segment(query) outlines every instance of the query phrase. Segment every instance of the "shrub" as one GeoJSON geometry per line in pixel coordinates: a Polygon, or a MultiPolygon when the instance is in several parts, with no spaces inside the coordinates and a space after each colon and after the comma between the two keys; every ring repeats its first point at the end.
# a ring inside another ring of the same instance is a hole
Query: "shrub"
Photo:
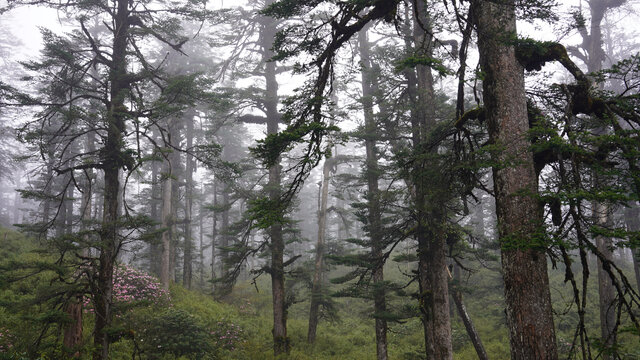
{"type": "MultiPolygon", "coordinates": [[[[169,292],[163,288],[157,279],[143,271],[135,269],[123,264],[119,264],[114,268],[113,291],[113,303],[116,308],[128,307],[140,305],[169,305],[171,301],[169,292]]],[[[88,298],[86,298],[84,306],[85,310],[92,311],[92,307],[88,298]]]]}
{"type": "Polygon", "coordinates": [[[159,315],[151,318],[141,324],[142,328],[137,333],[137,341],[141,352],[151,358],[160,357],[165,354],[171,354],[176,357],[185,356],[189,358],[202,358],[205,354],[210,353],[215,349],[211,346],[209,333],[196,317],[183,310],[170,308],[159,315]]]}

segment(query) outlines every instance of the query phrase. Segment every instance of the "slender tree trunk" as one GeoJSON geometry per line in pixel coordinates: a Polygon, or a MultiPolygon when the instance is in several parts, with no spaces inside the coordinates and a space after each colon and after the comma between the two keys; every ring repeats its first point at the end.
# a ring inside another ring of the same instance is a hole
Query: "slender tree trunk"
{"type": "MultiPolygon", "coordinates": [[[[186,156],[185,187],[185,222],[183,276],[183,284],[187,289],[191,289],[192,275],[192,223],[193,187],[193,181],[194,161],[192,156],[188,152],[186,156]]],[[[186,145],[189,152],[193,145],[193,118],[194,114],[189,113],[186,119],[186,145]]]]}
{"type": "Polygon", "coordinates": [[[202,184],[201,188],[199,204],[199,211],[198,215],[199,221],[199,285],[201,289],[204,289],[204,218],[203,203],[205,198],[204,189],[204,184],[202,184]]]}
{"type": "MultiPolygon", "coordinates": [[[[217,181],[214,177],[213,186],[213,202],[214,210],[212,213],[212,222],[211,245],[211,263],[212,279],[216,279],[216,261],[215,263],[217,240],[217,212],[216,208],[218,204],[217,199],[217,181]]],[[[215,282],[213,282],[213,292],[216,296],[216,289],[215,282]]]]}
{"type": "Polygon", "coordinates": [[[324,259],[324,248],[326,228],[326,218],[328,198],[328,192],[330,176],[331,159],[325,159],[323,167],[323,173],[320,198],[320,202],[318,212],[318,230],[314,273],[312,285],[311,300],[309,316],[307,342],[311,344],[315,342],[317,326],[318,324],[319,308],[322,297],[322,276],[324,259]]]}
{"type": "Polygon", "coordinates": [[[487,360],[489,359],[480,337],[476,330],[472,320],[467,311],[462,299],[462,294],[460,290],[454,288],[452,295],[457,311],[459,315],[462,320],[468,335],[473,345],[479,360],[487,360]]]}
{"type": "Polygon", "coordinates": [[[544,244],[539,244],[535,234],[541,230],[539,221],[541,212],[540,204],[535,196],[537,192],[537,181],[527,133],[529,129],[528,122],[523,69],[516,59],[514,47],[504,40],[517,35],[516,26],[515,4],[512,0],[502,3],[474,0],[474,21],[477,27],[481,69],[484,75],[483,88],[486,115],[490,138],[493,144],[503,149],[497,161],[515,163],[510,166],[493,168],[493,175],[499,235],[502,249],[502,265],[505,287],[506,312],[511,346],[511,356],[512,360],[529,359],[558,359],[544,244]]]}
{"type": "MultiPolygon", "coordinates": [[[[162,219],[158,212],[159,204],[161,204],[159,200],[162,196],[162,183],[159,178],[160,169],[162,162],[154,160],[151,163],[151,188],[150,211],[150,216],[153,221],[157,223],[162,223],[162,219]]],[[[161,261],[162,257],[161,244],[158,244],[158,240],[163,241],[160,239],[154,239],[149,245],[149,269],[151,273],[159,277],[161,273],[161,261]]],[[[155,128],[153,129],[151,135],[154,140],[158,139],[155,128]]]]}
{"type": "MultiPolygon", "coordinates": [[[[82,355],[77,351],[81,344],[83,335],[83,318],[82,314],[83,294],[77,294],[72,297],[65,310],[71,320],[64,330],[63,341],[63,345],[67,352],[67,356],[77,358],[82,355]]],[[[92,168],[86,171],[87,176],[84,180],[82,193],[81,206],[82,217],[81,226],[81,230],[87,230],[88,225],[92,219],[92,183],[94,175],[92,168]]],[[[88,134],[87,139],[87,152],[91,153],[95,151],[95,140],[93,134],[88,134]]],[[[88,252],[90,239],[89,235],[84,235],[84,243],[82,253],[83,256],[89,256],[88,252]]]]}
{"type": "MultiPolygon", "coordinates": [[[[599,257],[597,257],[599,305],[601,338],[605,348],[603,355],[603,359],[610,360],[617,358],[611,353],[615,348],[617,341],[617,318],[616,314],[617,308],[616,291],[609,273],[604,268],[603,263],[599,257]]],[[[604,227],[611,227],[609,204],[600,202],[595,202],[592,204],[596,225],[604,227]]],[[[601,236],[597,236],[595,240],[597,249],[603,256],[607,260],[613,262],[612,242],[611,238],[601,236]]]]}
{"type": "Polygon", "coordinates": [[[376,76],[373,72],[370,54],[370,45],[367,38],[367,27],[358,33],[362,68],[362,86],[363,96],[362,100],[364,112],[366,138],[365,142],[366,154],[366,168],[368,211],[369,235],[371,243],[371,260],[375,264],[372,270],[375,326],[377,360],[388,360],[387,328],[387,321],[382,317],[386,312],[386,292],[384,286],[384,260],[382,255],[384,248],[381,221],[380,194],[378,185],[379,177],[378,159],[376,151],[376,137],[378,133],[373,107],[374,87],[372,78],[376,76]]]}
{"type": "MultiPolygon", "coordinates": [[[[164,167],[162,177],[162,214],[161,212],[162,221],[161,225],[163,229],[162,236],[162,251],[160,271],[160,280],[162,285],[165,290],[168,290],[171,277],[170,265],[171,253],[171,237],[173,222],[172,198],[173,186],[173,179],[172,166],[170,157],[164,161],[164,167]]],[[[171,136],[168,140],[171,141],[171,136]]]]}
{"type": "MultiPolygon", "coordinates": [[[[171,200],[171,214],[170,237],[170,253],[169,264],[170,272],[169,277],[175,282],[179,282],[176,269],[178,262],[177,260],[178,256],[178,212],[180,192],[180,180],[183,176],[183,166],[182,168],[180,153],[175,150],[169,154],[173,179],[171,183],[172,186],[170,202],[171,200]]],[[[180,141],[180,128],[182,124],[181,118],[177,123],[174,123],[175,127],[169,127],[172,134],[172,143],[179,147],[180,141]]]]}
{"type": "MultiPolygon", "coordinates": [[[[270,239],[272,292],[274,325],[273,326],[274,353],[276,356],[283,353],[288,353],[290,348],[286,322],[287,316],[287,307],[285,293],[284,260],[284,242],[282,224],[277,222],[268,229],[270,239]]],[[[277,134],[280,117],[278,111],[278,85],[276,77],[276,63],[270,59],[274,56],[272,49],[276,31],[276,20],[272,18],[261,16],[262,59],[265,63],[265,79],[266,87],[264,104],[266,109],[267,125],[267,134],[277,134]]],[[[270,199],[276,203],[280,197],[281,178],[279,160],[276,165],[269,168],[269,180],[267,186],[270,199]]],[[[274,0],[266,0],[265,6],[271,4],[274,0]]]]}
{"type": "MultiPolygon", "coordinates": [[[[603,360],[612,360],[617,357],[610,351],[614,351],[617,340],[617,326],[616,321],[617,295],[608,271],[604,270],[602,262],[598,256],[597,264],[601,339],[607,350],[603,354],[603,360]]],[[[607,56],[602,48],[603,38],[601,25],[607,10],[620,6],[626,1],[594,0],[588,2],[591,16],[588,35],[584,27],[578,29],[583,38],[582,48],[587,52],[586,62],[588,72],[596,72],[602,70],[602,66],[607,56]]],[[[609,204],[602,202],[593,202],[592,206],[595,224],[602,227],[609,227],[611,223],[611,210],[609,204]]],[[[598,235],[595,239],[597,250],[609,261],[613,261],[613,254],[610,250],[613,246],[612,239],[598,235]]],[[[600,128],[597,135],[605,135],[606,129],[600,128]]],[[[596,184],[601,182],[597,173],[594,177],[596,184]]],[[[603,89],[603,84],[597,84],[598,88],[603,89]]]]}
{"type": "Polygon", "coordinates": [[[228,236],[230,220],[229,222],[230,208],[230,188],[229,184],[225,183],[222,192],[222,204],[225,210],[222,212],[221,227],[220,250],[221,272],[221,277],[225,279],[220,288],[222,291],[224,296],[231,292],[231,287],[228,283],[229,269],[230,268],[228,252],[229,242],[229,234],[228,236]]]}
{"type": "MultiPolygon", "coordinates": [[[[421,309],[424,325],[426,354],[428,359],[452,359],[453,355],[451,335],[448,275],[446,260],[446,219],[445,204],[440,202],[437,187],[441,185],[434,182],[429,174],[433,165],[422,159],[427,154],[420,154],[423,142],[427,141],[436,124],[434,115],[435,97],[431,68],[420,65],[416,67],[415,92],[417,102],[412,110],[413,149],[419,157],[415,162],[412,179],[415,186],[415,197],[418,222],[416,231],[418,243],[418,271],[421,309]]],[[[418,1],[416,5],[413,33],[416,55],[431,57],[433,52],[430,18],[424,2],[418,1]]]]}

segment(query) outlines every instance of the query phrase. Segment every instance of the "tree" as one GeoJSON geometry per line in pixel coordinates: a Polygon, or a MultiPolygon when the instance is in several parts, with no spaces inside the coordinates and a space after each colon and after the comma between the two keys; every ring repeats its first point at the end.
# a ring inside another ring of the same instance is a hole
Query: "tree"
{"type": "MultiPolygon", "coordinates": [[[[60,159],[51,170],[60,175],[74,177],[75,173],[89,169],[100,169],[104,175],[103,209],[98,241],[89,244],[99,251],[96,259],[81,258],[93,265],[84,272],[90,280],[88,284],[95,310],[94,344],[93,359],[106,359],[109,355],[110,337],[107,330],[112,320],[111,304],[114,262],[125,239],[120,232],[121,229],[143,227],[146,221],[126,214],[124,218],[119,214],[123,207],[120,198],[122,188],[121,175],[122,170],[134,170],[142,161],[142,154],[126,144],[130,141],[126,137],[128,125],[132,120],[147,120],[143,127],[136,127],[136,134],[143,137],[147,129],[159,119],[171,113],[178,112],[191,101],[189,93],[183,91],[193,83],[193,77],[172,79],[162,74],[159,66],[154,66],[138,47],[138,42],[145,38],[152,38],[177,50],[187,41],[178,32],[177,19],[167,16],[160,21],[173,26],[157,27],[150,25],[158,13],[145,7],[118,0],[111,5],[103,2],[63,4],[45,1],[25,2],[13,2],[12,5],[32,4],[45,5],[77,17],[80,27],[67,37],[46,34],[45,61],[28,63],[29,70],[42,72],[42,82],[51,84],[59,96],[36,98],[22,97],[22,105],[43,105],[46,110],[34,121],[23,128],[27,141],[38,142],[44,140],[50,144],[63,143],[60,153],[44,153],[43,157],[51,159],[55,156],[60,159]],[[77,135],[90,132],[96,134],[104,145],[95,151],[78,154],[64,152],[83,137],[77,135]],[[57,118],[65,120],[61,129],[71,129],[70,132],[53,132],[46,138],[31,135],[38,134],[38,123],[43,124],[57,118]],[[86,25],[90,17],[100,17],[106,22],[104,37],[94,37],[86,25]],[[101,117],[97,121],[86,116],[80,105],[92,100],[99,104],[101,117]],[[158,85],[154,104],[138,89],[154,82],[158,85]],[[133,62],[138,66],[135,73],[130,66],[133,62]],[[92,67],[98,70],[93,73],[88,70],[92,67]]],[[[171,13],[189,17],[203,14],[195,2],[178,7],[173,3],[171,13]]],[[[67,186],[60,194],[66,194],[67,186]]]]}
{"type": "Polygon", "coordinates": [[[493,177],[505,289],[506,311],[510,338],[512,359],[558,359],[546,261],[545,246],[541,231],[540,214],[542,210],[536,197],[537,189],[537,180],[529,141],[526,136],[529,129],[524,82],[524,68],[516,59],[514,46],[508,43],[507,39],[517,37],[515,8],[513,2],[502,4],[480,1],[472,2],[474,16],[473,20],[477,27],[480,63],[483,74],[483,95],[486,121],[493,146],[497,147],[493,177]]]}

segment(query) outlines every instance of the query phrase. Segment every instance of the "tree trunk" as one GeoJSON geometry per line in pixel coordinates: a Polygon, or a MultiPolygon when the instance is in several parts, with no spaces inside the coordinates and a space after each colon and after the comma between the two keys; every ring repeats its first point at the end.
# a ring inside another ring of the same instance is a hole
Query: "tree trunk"
{"type": "Polygon", "coordinates": [[[199,199],[199,211],[198,215],[199,221],[199,285],[201,289],[204,289],[204,216],[204,212],[203,203],[205,198],[204,189],[204,184],[202,184],[199,199]]]}
{"type": "Polygon", "coordinates": [[[473,345],[479,360],[489,360],[488,356],[480,338],[462,300],[462,293],[458,289],[454,289],[452,296],[457,310],[459,315],[462,320],[468,335],[473,345]]]}
{"type": "MultiPolygon", "coordinates": [[[[184,244],[183,279],[183,284],[187,289],[191,289],[192,275],[192,224],[193,186],[193,180],[194,162],[193,157],[190,153],[186,153],[185,185],[185,225],[184,244]]],[[[186,124],[186,146],[189,152],[193,146],[193,130],[194,124],[193,113],[189,112],[187,117],[185,118],[186,124]]]]}
{"type": "MultiPolygon", "coordinates": [[[[168,291],[171,277],[170,265],[171,251],[171,229],[173,225],[173,217],[172,203],[173,181],[172,166],[170,158],[165,159],[163,173],[161,176],[163,178],[162,185],[162,214],[161,212],[162,221],[161,225],[163,229],[162,236],[162,251],[160,271],[160,281],[164,289],[168,291]]],[[[169,141],[171,141],[171,137],[169,137],[169,141]]]]}
{"type": "Polygon", "coordinates": [[[359,38],[360,54],[363,69],[361,73],[363,97],[362,101],[364,113],[366,140],[365,138],[366,158],[366,168],[368,212],[369,234],[371,245],[371,260],[375,265],[372,270],[374,308],[377,360],[388,360],[387,328],[387,322],[383,317],[386,312],[386,292],[384,286],[384,261],[382,253],[384,249],[381,220],[380,195],[378,184],[379,178],[378,160],[376,150],[376,138],[378,134],[376,121],[374,117],[373,103],[374,91],[373,71],[370,54],[370,46],[367,36],[367,26],[357,34],[359,38]]]}
{"type": "MultiPolygon", "coordinates": [[[[162,183],[159,178],[160,169],[162,162],[158,161],[154,159],[151,163],[151,188],[150,211],[150,216],[153,221],[157,223],[162,223],[163,221],[162,216],[159,216],[158,211],[159,200],[162,196],[162,183]]],[[[162,255],[161,244],[158,244],[158,240],[162,241],[162,239],[154,239],[149,245],[149,271],[153,274],[159,277],[161,273],[162,255]]],[[[158,138],[158,137],[154,128],[151,135],[155,142],[158,138]]],[[[157,154],[158,150],[153,151],[157,154]]]]}
{"type": "MultiPolygon", "coordinates": [[[[273,329],[274,351],[275,356],[284,353],[288,353],[290,349],[286,323],[287,315],[287,307],[285,295],[284,260],[284,243],[282,223],[276,222],[267,230],[270,238],[271,260],[271,268],[273,311],[273,318],[274,322],[273,329]]],[[[276,31],[276,19],[264,16],[259,19],[261,23],[262,59],[265,64],[265,71],[264,75],[266,84],[264,105],[266,109],[267,125],[267,134],[277,134],[280,117],[278,111],[278,83],[276,77],[276,63],[271,60],[274,55],[272,49],[276,31]]],[[[281,181],[280,167],[279,162],[275,165],[269,168],[269,178],[267,186],[270,199],[275,203],[279,200],[281,181]]],[[[274,0],[266,0],[265,6],[271,4],[274,0]]]]}
{"type": "Polygon", "coordinates": [[[82,296],[74,296],[65,307],[65,313],[69,315],[71,319],[71,322],[65,326],[63,337],[63,348],[65,353],[68,358],[80,358],[81,354],[79,353],[78,349],[82,341],[82,335],[83,333],[82,328],[83,324],[82,311],[82,296]]]}
{"type": "Polygon", "coordinates": [[[110,84],[110,102],[106,118],[107,136],[103,150],[104,190],[103,219],[103,227],[100,233],[101,237],[101,242],[97,276],[97,282],[93,292],[95,311],[94,344],[93,360],[108,360],[110,340],[106,328],[111,324],[111,315],[112,288],[114,264],[119,245],[117,221],[118,217],[119,200],[118,196],[120,187],[119,172],[123,164],[122,148],[125,125],[125,115],[127,109],[124,103],[129,84],[126,76],[127,72],[127,35],[129,31],[128,6],[129,2],[125,0],[117,0],[114,19],[114,40],[112,50],[112,65],[109,76],[110,84]]]}
{"type": "MultiPolygon", "coordinates": [[[[216,279],[216,261],[215,263],[217,240],[217,210],[214,209],[218,206],[217,195],[217,179],[214,178],[213,185],[213,202],[214,210],[212,213],[212,222],[211,245],[211,263],[212,279],[216,279]]],[[[215,282],[213,282],[213,288],[212,290],[215,296],[216,294],[216,289],[215,282]]]]}
{"type": "Polygon", "coordinates": [[[558,359],[546,262],[545,245],[536,238],[536,233],[541,231],[540,215],[542,210],[536,197],[537,189],[537,180],[527,133],[529,129],[524,83],[523,68],[516,59],[514,47],[504,40],[506,36],[516,36],[515,2],[497,3],[476,0],[472,2],[475,23],[477,27],[481,69],[484,75],[483,92],[487,122],[491,143],[503,149],[496,160],[502,163],[507,161],[513,165],[493,168],[493,175],[499,235],[502,249],[502,265],[505,287],[506,312],[511,344],[511,356],[512,360],[529,359],[558,359]]]}
{"type": "MultiPolygon", "coordinates": [[[[82,294],[77,294],[70,299],[70,303],[67,305],[66,312],[71,319],[70,323],[65,327],[63,341],[64,348],[68,351],[67,356],[79,358],[81,354],[74,350],[78,349],[82,341],[83,328],[82,305],[82,294]]],[[[84,180],[83,187],[81,205],[82,218],[81,225],[81,230],[87,230],[88,225],[92,219],[92,184],[94,173],[92,169],[86,169],[87,176],[84,180]]],[[[87,135],[87,152],[91,153],[95,151],[95,139],[92,133],[87,135]]],[[[89,235],[84,235],[85,244],[82,250],[82,256],[89,256],[89,244],[91,239],[89,235]]]]}
{"type": "MultiPolygon", "coordinates": [[[[412,109],[412,136],[414,152],[419,158],[414,161],[412,180],[415,188],[415,201],[417,216],[418,263],[419,295],[423,319],[426,355],[428,359],[452,359],[453,353],[451,338],[450,312],[448,282],[448,274],[446,260],[446,219],[445,204],[441,203],[437,194],[442,192],[436,189],[440,184],[433,181],[428,173],[434,165],[420,158],[430,157],[421,153],[422,144],[428,139],[436,124],[434,116],[435,96],[432,73],[430,67],[418,65],[416,69],[413,92],[415,102],[412,109]]],[[[429,57],[433,55],[433,41],[430,28],[430,18],[424,2],[418,1],[416,5],[413,33],[416,55],[429,57]]]]}
{"type": "MultiPolygon", "coordinates": [[[[609,274],[603,267],[603,263],[598,256],[597,264],[601,339],[607,350],[603,354],[603,360],[611,360],[616,357],[611,353],[617,341],[617,326],[616,322],[617,294],[609,274]]],[[[582,47],[587,53],[586,59],[587,69],[589,73],[600,71],[607,56],[602,48],[603,38],[601,25],[607,11],[611,9],[622,5],[625,1],[595,0],[588,2],[591,16],[589,34],[584,27],[578,29],[583,39],[582,47]]],[[[611,210],[608,203],[600,202],[593,202],[592,206],[595,224],[601,227],[607,227],[611,225],[611,210]]],[[[613,261],[613,254],[610,249],[614,246],[610,237],[597,236],[595,240],[598,251],[609,261],[613,261]]],[[[606,135],[606,129],[600,128],[597,135],[606,135]]],[[[594,177],[596,183],[600,182],[596,173],[594,177]]],[[[602,90],[604,84],[600,83],[596,85],[602,90]]]]}
{"type": "Polygon", "coordinates": [[[330,176],[331,160],[326,158],[323,167],[323,172],[319,207],[318,212],[318,228],[315,263],[314,273],[312,286],[310,310],[309,315],[307,342],[311,344],[315,342],[317,326],[318,324],[319,308],[322,297],[322,279],[325,237],[326,229],[326,220],[328,197],[328,192],[330,176]]]}

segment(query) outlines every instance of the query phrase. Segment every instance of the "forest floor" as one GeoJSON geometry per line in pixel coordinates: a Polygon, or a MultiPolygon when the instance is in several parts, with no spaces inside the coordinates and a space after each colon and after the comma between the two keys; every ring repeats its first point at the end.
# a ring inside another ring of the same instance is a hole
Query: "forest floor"
{"type": "MultiPolygon", "coordinates": [[[[143,303],[118,307],[113,329],[115,335],[111,350],[112,360],[131,359],[137,347],[141,359],[273,359],[271,327],[272,321],[270,283],[268,276],[262,275],[254,281],[247,275],[239,281],[230,295],[219,301],[203,290],[187,290],[178,284],[171,285],[171,302],[158,305],[143,303]],[[193,353],[194,349],[203,349],[201,353],[193,353]]],[[[307,286],[292,283],[297,293],[290,296],[293,301],[288,314],[288,332],[292,349],[287,359],[339,359],[350,360],[375,359],[375,340],[371,301],[354,298],[332,298],[333,311],[323,310],[317,333],[317,339],[313,347],[306,342],[309,303],[307,286]]],[[[31,358],[50,359],[61,358],[61,320],[45,306],[34,301],[51,282],[48,274],[13,284],[0,279],[0,359],[18,360],[31,358]],[[33,356],[36,342],[38,358],[33,356]]],[[[460,284],[465,304],[491,360],[509,359],[509,346],[505,320],[499,263],[495,260],[481,267],[476,266],[471,274],[463,275],[460,284]]],[[[565,268],[549,266],[549,270],[559,348],[564,359],[570,350],[577,322],[570,284],[564,282],[565,268]]],[[[421,322],[415,317],[408,317],[389,325],[389,355],[391,359],[422,360],[423,336],[421,322]]],[[[0,271],[17,262],[42,261],[37,245],[15,232],[0,228],[0,271]]],[[[454,359],[478,359],[458,314],[452,313],[454,359]]],[[[599,320],[595,282],[596,274],[592,274],[588,295],[586,325],[596,349],[599,320]]],[[[416,314],[416,302],[410,295],[415,289],[407,287],[404,294],[389,294],[389,309],[402,314],[416,314]]],[[[624,359],[640,359],[639,335],[628,332],[622,326],[620,356],[624,359]]],[[[407,282],[406,274],[411,274],[410,265],[390,262],[385,269],[387,279],[396,282],[407,282]]],[[[86,311],[84,318],[84,341],[91,345],[92,315],[86,311]]],[[[193,287],[212,287],[211,283],[195,278],[193,287]]],[[[327,279],[344,274],[345,268],[333,268],[327,279]]],[[[577,282],[581,282],[580,273],[576,267],[577,282]]],[[[89,354],[90,345],[82,349],[89,354]]]]}

